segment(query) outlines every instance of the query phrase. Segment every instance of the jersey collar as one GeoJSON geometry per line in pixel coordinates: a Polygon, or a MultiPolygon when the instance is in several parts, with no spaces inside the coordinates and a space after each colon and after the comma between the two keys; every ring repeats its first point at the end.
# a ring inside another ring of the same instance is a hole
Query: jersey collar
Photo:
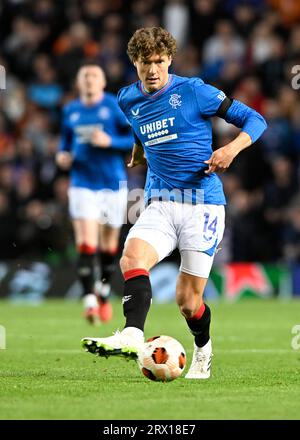
{"type": "Polygon", "coordinates": [[[173,80],[173,75],[171,74],[169,74],[168,81],[165,85],[165,86],[155,92],[150,93],[145,90],[143,85],[141,81],[139,81],[139,88],[142,94],[147,97],[150,98],[155,98],[159,96],[167,90],[171,84],[173,80]]]}

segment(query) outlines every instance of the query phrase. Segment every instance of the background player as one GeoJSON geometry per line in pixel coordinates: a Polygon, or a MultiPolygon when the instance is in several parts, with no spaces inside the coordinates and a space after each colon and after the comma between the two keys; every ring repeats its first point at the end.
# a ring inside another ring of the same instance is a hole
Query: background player
{"type": "Polygon", "coordinates": [[[79,254],[78,267],[78,275],[83,288],[85,313],[86,318],[93,323],[100,319],[107,322],[112,316],[112,307],[108,299],[110,288],[110,279],[114,270],[115,260],[118,249],[120,228],[123,223],[127,205],[127,188],[119,189],[119,182],[126,181],[123,152],[132,147],[133,140],[128,123],[118,106],[115,96],[109,93],[104,92],[106,82],[103,70],[96,64],[88,64],[81,67],[77,76],[77,83],[80,97],[66,105],[63,110],[63,117],[61,143],[56,158],[57,164],[63,169],[71,169],[71,182],[69,190],[69,207],[74,229],[77,250],[79,254]],[[96,256],[99,248],[102,272],[101,277],[102,281],[97,283],[96,288],[99,295],[95,296],[96,266],[96,256]]]}
{"type": "Polygon", "coordinates": [[[151,288],[148,271],[178,246],[181,256],[181,263],[176,292],[177,304],[195,338],[193,361],[186,378],[205,379],[209,377],[212,352],[209,330],[211,315],[209,307],[203,301],[203,293],[210,271],[216,249],[223,236],[225,199],[221,182],[215,172],[225,171],[238,153],[256,141],[266,128],[266,123],[260,114],[238,101],[227,98],[223,92],[207,84],[198,78],[186,78],[168,74],[168,70],[176,51],[176,40],[161,27],[138,29],[128,43],[128,53],[137,70],[140,81],[122,89],[119,93],[119,104],[132,125],[136,139],[130,167],[144,162],[144,151],[148,162],[148,171],[145,195],[147,207],[129,233],[120,264],[125,281],[123,301],[126,324],[122,332],[107,338],[83,338],[83,344],[90,352],[102,355],[118,354],[136,357],[144,339],[144,325],[151,301],[151,288]],[[212,153],[212,127],[209,118],[216,115],[242,129],[233,141],[212,153]]]}

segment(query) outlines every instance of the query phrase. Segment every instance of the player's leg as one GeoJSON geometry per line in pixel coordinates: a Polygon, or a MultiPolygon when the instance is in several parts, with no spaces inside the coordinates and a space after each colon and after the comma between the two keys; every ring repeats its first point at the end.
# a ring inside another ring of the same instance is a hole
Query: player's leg
{"type": "Polygon", "coordinates": [[[124,329],[130,329],[137,334],[143,334],[145,321],[152,299],[152,291],[149,276],[149,270],[159,261],[159,256],[156,249],[147,242],[139,238],[131,238],[126,242],[123,255],[120,261],[121,270],[124,278],[123,302],[123,313],[126,319],[125,325],[124,329]]]}
{"type": "Polygon", "coordinates": [[[89,219],[78,219],[73,220],[73,224],[76,246],[78,254],[77,271],[78,277],[81,283],[83,291],[83,301],[85,312],[85,316],[88,321],[95,324],[99,321],[99,306],[97,298],[95,294],[94,288],[96,276],[96,263],[97,251],[98,229],[98,225],[97,220],[89,219]]]}
{"type": "Polygon", "coordinates": [[[109,296],[111,288],[110,283],[112,275],[115,271],[119,245],[120,230],[126,218],[127,206],[127,186],[117,191],[103,190],[97,191],[97,201],[99,208],[99,251],[98,255],[101,267],[101,279],[97,281],[95,286],[98,296],[100,304],[100,319],[105,322],[112,318],[112,307],[109,301],[109,296]]]}
{"type": "Polygon", "coordinates": [[[95,287],[100,303],[100,317],[101,321],[106,322],[112,319],[112,306],[109,300],[111,289],[111,279],[116,269],[118,251],[119,247],[120,228],[115,228],[108,225],[99,225],[99,246],[98,257],[100,261],[101,269],[101,279],[96,282],[96,287],[95,287]]]}
{"type": "Polygon", "coordinates": [[[217,247],[223,236],[225,211],[223,205],[183,205],[183,212],[185,221],[180,225],[179,240],[179,247],[181,255],[181,260],[180,273],[177,286],[177,301],[182,314],[185,316],[187,324],[194,337],[194,351],[192,364],[185,378],[192,379],[205,379],[210,377],[210,369],[212,353],[212,348],[209,330],[210,328],[211,313],[208,305],[203,303],[203,294],[206,283],[210,273],[217,247]]]}
{"type": "Polygon", "coordinates": [[[189,273],[180,272],[177,283],[176,294],[176,299],[181,313],[185,318],[188,326],[191,332],[194,336],[194,350],[192,363],[189,371],[185,378],[206,379],[210,377],[210,371],[212,351],[210,336],[210,323],[211,315],[210,308],[203,302],[203,294],[205,286],[207,282],[207,278],[200,277],[188,274],[189,273]]]}
{"type": "Polygon", "coordinates": [[[137,238],[132,238],[126,242],[123,254],[120,263],[122,272],[124,277],[123,308],[123,312],[126,319],[124,329],[110,337],[102,338],[85,338],[81,341],[83,346],[88,351],[101,356],[117,355],[121,355],[134,359],[138,357],[138,352],[141,348],[144,341],[144,325],[148,311],[150,307],[152,297],[151,286],[149,278],[149,270],[155,265],[158,260],[158,256],[156,251],[149,243],[137,238]]]}
{"type": "Polygon", "coordinates": [[[77,268],[77,274],[82,286],[83,292],[83,300],[86,319],[92,323],[96,323],[99,319],[99,307],[97,299],[95,295],[94,289],[96,266],[96,258],[98,242],[98,213],[95,192],[85,188],[70,187],[69,192],[69,209],[72,220],[78,257],[77,268]]]}
{"type": "Polygon", "coordinates": [[[123,304],[123,312],[126,319],[125,326],[122,332],[109,338],[85,338],[82,340],[83,346],[89,351],[101,355],[122,354],[133,358],[136,357],[139,349],[144,340],[144,325],[151,302],[152,295],[149,277],[149,270],[159,261],[172,252],[176,245],[176,233],[170,226],[163,208],[158,201],[148,207],[141,215],[136,223],[131,229],[127,238],[120,263],[122,272],[124,277],[123,304]]]}

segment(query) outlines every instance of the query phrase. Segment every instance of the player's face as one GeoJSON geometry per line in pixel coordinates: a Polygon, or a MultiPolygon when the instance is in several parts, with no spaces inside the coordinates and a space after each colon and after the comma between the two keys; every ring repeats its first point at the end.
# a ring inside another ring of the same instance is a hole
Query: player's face
{"type": "Polygon", "coordinates": [[[162,88],[167,83],[168,79],[168,69],[170,65],[172,60],[168,55],[164,54],[154,54],[149,57],[145,59],[139,58],[134,64],[137,70],[138,77],[142,82],[147,92],[153,92],[158,90],[162,88]]]}
{"type": "Polygon", "coordinates": [[[104,74],[101,68],[97,66],[83,66],[79,71],[77,81],[79,92],[83,95],[92,97],[97,95],[102,92],[105,87],[106,83],[104,74]]]}

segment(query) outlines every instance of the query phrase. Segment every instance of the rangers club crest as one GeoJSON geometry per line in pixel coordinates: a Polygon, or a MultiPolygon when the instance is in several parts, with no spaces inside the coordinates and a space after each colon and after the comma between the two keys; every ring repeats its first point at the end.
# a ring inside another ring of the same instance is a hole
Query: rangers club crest
{"type": "Polygon", "coordinates": [[[181,96],[182,95],[177,94],[173,94],[170,96],[169,103],[172,107],[174,109],[175,109],[180,106],[181,106],[182,101],[180,100],[181,96]]]}

